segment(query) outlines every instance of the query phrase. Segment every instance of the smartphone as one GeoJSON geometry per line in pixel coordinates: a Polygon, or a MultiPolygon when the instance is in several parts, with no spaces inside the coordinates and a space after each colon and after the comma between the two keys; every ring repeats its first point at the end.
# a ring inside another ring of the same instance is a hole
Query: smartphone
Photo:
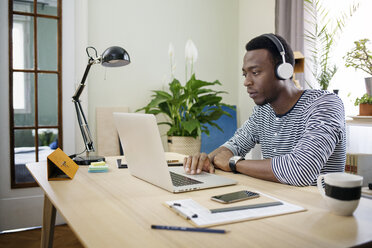
{"type": "Polygon", "coordinates": [[[259,197],[259,194],[255,192],[244,190],[240,191],[225,194],[213,196],[211,198],[212,200],[223,203],[231,203],[240,201],[259,197]]]}

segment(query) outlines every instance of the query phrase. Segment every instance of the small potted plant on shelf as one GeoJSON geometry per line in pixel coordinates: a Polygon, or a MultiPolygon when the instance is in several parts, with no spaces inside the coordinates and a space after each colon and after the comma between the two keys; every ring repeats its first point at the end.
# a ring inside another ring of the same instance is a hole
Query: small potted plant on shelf
{"type": "Polygon", "coordinates": [[[371,102],[372,96],[372,52],[368,50],[366,45],[370,41],[367,39],[362,39],[354,42],[355,46],[352,50],[348,52],[344,58],[346,61],[346,67],[353,67],[356,69],[361,70],[369,74],[371,76],[365,78],[365,84],[367,93],[360,98],[356,98],[355,105],[360,105],[360,111],[359,115],[372,115],[372,100],[371,102]]]}
{"type": "Polygon", "coordinates": [[[201,143],[201,133],[203,132],[209,135],[207,124],[217,128],[221,131],[223,131],[215,122],[223,115],[232,116],[221,108],[226,105],[229,108],[234,108],[231,106],[222,102],[221,94],[227,93],[223,91],[217,91],[209,87],[222,84],[217,80],[213,82],[208,82],[197,79],[193,71],[193,66],[197,58],[197,51],[193,42],[190,39],[186,44],[186,79],[188,78],[187,74],[190,70],[190,77],[184,86],[173,76],[174,68],[174,49],[172,44],[170,44],[169,53],[171,64],[171,79],[168,90],[153,90],[154,93],[150,102],[144,107],[137,110],[138,111],[144,110],[146,113],[158,115],[159,114],[164,114],[167,120],[157,124],[165,124],[170,127],[167,133],[168,137],[168,151],[190,155],[200,151],[201,143]]]}
{"type": "Polygon", "coordinates": [[[359,106],[359,115],[362,116],[372,116],[372,96],[371,96],[366,93],[361,98],[357,98],[354,104],[356,106],[360,105],[359,106]]]}

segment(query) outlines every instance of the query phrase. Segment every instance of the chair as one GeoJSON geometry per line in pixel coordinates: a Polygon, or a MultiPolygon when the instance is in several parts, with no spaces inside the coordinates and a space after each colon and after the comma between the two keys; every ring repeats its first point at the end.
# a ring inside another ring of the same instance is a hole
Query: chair
{"type": "Polygon", "coordinates": [[[220,146],[233,136],[237,128],[236,105],[234,110],[231,109],[224,106],[221,106],[223,110],[231,114],[231,117],[224,115],[219,118],[216,122],[220,127],[224,131],[222,132],[215,127],[211,126],[207,124],[210,132],[209,136],[202,132],[201,141],[201,152],[209,153],[211,152],[220,146]]]}
{"type": "Polygon", "coordinates": [[[120,152],[119,137],[114,123],[113,114],[115,112],[128,112],[130,108],[126,107],[96,107],[96,117],[97,151],[98,156],[119,156],[120,152]]]}

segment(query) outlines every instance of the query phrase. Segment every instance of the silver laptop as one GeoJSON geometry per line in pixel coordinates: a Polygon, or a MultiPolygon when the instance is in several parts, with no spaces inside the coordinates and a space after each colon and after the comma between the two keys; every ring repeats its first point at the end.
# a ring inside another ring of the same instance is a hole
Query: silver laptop
{"type": "Polygon", "coordinates": [[[151,114],[127,113],[113,113],[114,119],[127,162],[130,173],[134,176],[152,184],[174,193],[217,187],[236,184],[237,181],[224,177],[204,172],[197,175],[190,175],[185,173],[183,166],[172,167],[168,167],[155,116],[151,114]]]}

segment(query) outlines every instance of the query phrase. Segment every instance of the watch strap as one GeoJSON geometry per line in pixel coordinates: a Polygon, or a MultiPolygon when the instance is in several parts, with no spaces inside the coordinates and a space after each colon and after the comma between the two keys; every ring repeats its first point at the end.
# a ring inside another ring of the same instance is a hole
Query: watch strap
{"type": "Polygon", "coordinates": [[[234,157],[230,158],[229,162],[229,166],[231,170],[234,174],[238,173],[236,169],[236,163],[242,160],[245,160],[244,157],[238,156],[232,156],[234,157]]]}

